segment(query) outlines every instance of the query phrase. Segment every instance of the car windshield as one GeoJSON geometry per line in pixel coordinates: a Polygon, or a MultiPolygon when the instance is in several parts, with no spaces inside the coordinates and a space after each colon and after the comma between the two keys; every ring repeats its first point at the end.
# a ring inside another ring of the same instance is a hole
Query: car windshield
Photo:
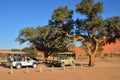
{"type": "Polygon", "coordinates": [[[66,58],[66,56],[58,56],[57,58],[58,60],[62,60],[66,58]]]}
{"type": "Polygon", "coordinates": [[[65,53],[60,53],[57,57],[58,60],[69,59],[70,58],[74,58],[75,60],[75,54],[74,53],[64,52],[65,53]]]}

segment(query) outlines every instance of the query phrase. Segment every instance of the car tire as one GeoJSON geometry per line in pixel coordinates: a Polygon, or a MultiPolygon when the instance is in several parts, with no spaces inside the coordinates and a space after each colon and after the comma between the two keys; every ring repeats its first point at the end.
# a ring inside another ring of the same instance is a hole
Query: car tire
{"type": "Polygon", "coordinates": [[[35,63],[31,66],[34,68],[38,67],[37,66],[37,64],[35,63]]]}
{"type": "Polygon", "coordinates": [[[64,61],[62,64],[61,62],[61,67],[65,67],[64,61]]]}
{"type": "Polygon", "coordinates": [[[18,69],[20,69],[22,67],[21,64],[17,64],[16,67],[18,69]]]}
{"type": "Polygon", "coordinates": [[[75,64],[75,62],[73,60],[71,63],[71,66],[74,66],[75,64]]]}

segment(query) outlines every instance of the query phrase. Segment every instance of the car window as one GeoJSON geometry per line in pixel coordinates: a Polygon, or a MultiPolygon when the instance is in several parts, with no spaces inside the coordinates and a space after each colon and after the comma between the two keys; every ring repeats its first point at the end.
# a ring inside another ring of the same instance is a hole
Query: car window
{"type": "Polygon", "coordinates": [[[32,60],[28,57],[27,60],[28,61],[32,60]]]}

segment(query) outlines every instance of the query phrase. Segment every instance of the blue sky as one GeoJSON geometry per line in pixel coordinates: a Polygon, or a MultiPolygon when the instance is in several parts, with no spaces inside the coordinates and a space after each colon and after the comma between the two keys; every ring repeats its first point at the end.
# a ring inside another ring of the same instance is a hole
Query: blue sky
{"type": "MultiPolygon", "coordinates": [[[[0,0],[0,49],[9,49],[18,48],[20,49],[26,46],[28,44],[25,44],[19,45],[19,42],[16,42],[15,39],[18,35],[20,30],[26,27],[35,27],[41,25],[39,26],[47,25],[53,11],[60,6],[68,6],[70,10],[75,10],[75,5],[79,3],[82,0],[0,0]]],[[[102,15],[104,19],[108,17],[116,16],[120,16],[120,0],[94,0],[97,1],[102,1],[104,4],[104,13],[103,11],[102,15]]],[[[74,18],[79,17],[79,15],[75,13],[74,18]]]]}

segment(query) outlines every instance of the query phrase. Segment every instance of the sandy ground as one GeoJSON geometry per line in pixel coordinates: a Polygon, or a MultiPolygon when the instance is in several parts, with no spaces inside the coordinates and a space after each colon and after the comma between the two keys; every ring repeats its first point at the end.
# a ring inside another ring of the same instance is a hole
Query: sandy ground
{"type": "Polygon", "coordinates": [[[28,74],[27,72],[27,68],[17,69],[13,69],[13,75],[10,74],[10,68],[5,68],[7,67],[0,66],[0,80],[120,80],[120,58],[118,61],[118,59],[116,60],[96,60],[95,65],[94,67],[87,67],[87,62],[83,61],[84,62],[77,62],[75,69],[73,68],[75,67],[70,66],[66,67],[65,70],[62,68],[57,67],[53,68],[53,71],[52,68],[48,67],[47,67],[44,65],[42,65],[42,72],[40,72],[40,64],[37,68],[33,69],[35,68],[28,68],[28,74]],[[84,64],[81,67],[80,63],[84,64]]]}

